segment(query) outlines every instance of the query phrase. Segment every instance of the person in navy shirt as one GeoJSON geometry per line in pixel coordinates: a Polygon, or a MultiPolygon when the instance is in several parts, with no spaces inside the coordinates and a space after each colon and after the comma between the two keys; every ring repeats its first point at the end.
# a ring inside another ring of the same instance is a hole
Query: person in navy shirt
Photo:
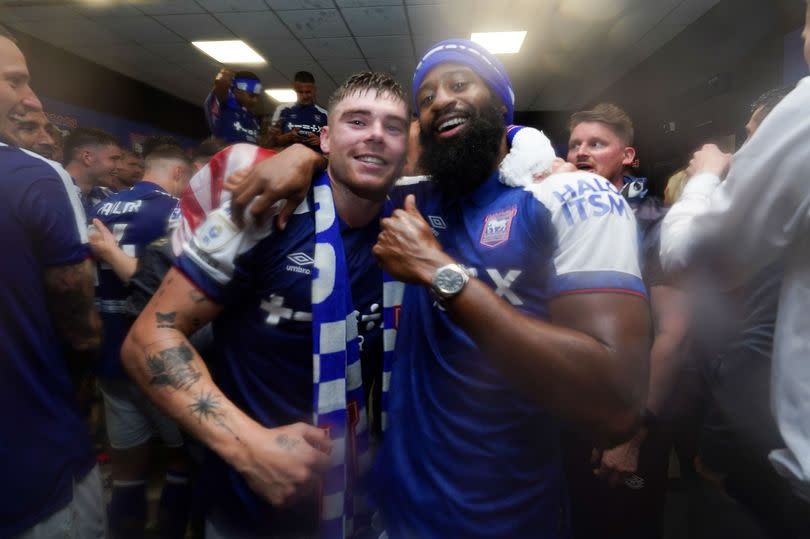
{"type": "Polygon", "coordinates": [[[639,421],[646,387],[650,324],[644,286],[640,277],[635,219],[627,203],[605,178],[586,172],[560,173],[518,189],[501,184],[499,165],[507,153],[506,125],[511,122],[515,94],[500,62],[482,47],[466,40],[448,40],[433,46],[418,65],[412,90],[421,126],[422,163],[431,180],[411,184],[403,208],[381,223],[382,232],[374,251],[384,270],[407,284],[400,313],[385,440],[375,469],[376,497],[389,537],[566,537],[568,528],[558,433],[560,422],[568,422],[606,447],[630,436],[639,421]]]}
{"type": "MultiPolygon", "coordinates": [[[[109,511],[111,537],[135,537],[144,535],[147,512],[145,487],[150,469],[150,437],[158,434],[168,449],[168,471],[160,507],[188,497],[187,465],[181,434],[173,422],[155,409],[127,377],[121,365],[119,350],[132,322],[126,308],[129,279],[134,272],[137,259],[151,242],[165,235],[168,221],[178,204],[177,196],[184,190],[192,174],[191,158],[177,145],[163,145],[152,148],[145,158],[144,179],[128,189],[114,194],[94,209],[93,224],[100,232],[92,237],[94,253],[99,260],[98,269],[97,305],[104,323],[104,335],[101,358],[97,374],[104,401],[106,424],[111,450],[113,488],[109,511]]],[[[184,537],[186,519],[172,511],[160,510],[159,526],[163,537],[184,537]]]]}
{"type": "Polygon", "coordinates": [[[315,103],[316,95],[315,77],[310,73],[305,71],[299,71],[294,76],[293,86],[298,100],[294,103],[278,105],[271,120],[271,138],[273,146],[286,147],[297,142],[304,144],[313,149],[320,151],[319,135],[322,127],[328,124],[328,111],[315,103]]]}
{"type": "MultiPolygon", "coordinates": [[[[382,306],[383,276],[372,254],[386,195],[405,162],[408,126],[408,107],[401,86],[385,74],[363,73],[350,78],[330,99],[330,125],[324,128],[321,144],[330,157],[324,184],[312,189],[283,231],[251,224],[241,231],[230,218],[228,198],[193,233],[177,263],[136,322],[121,351],[126,368],[148,396],[211,449],[200,479],[209,498],[206,537],[310,537],[318,533],[320,518],[327,519],[335,508],[334,498],[323,496],[323,514],[319,515],[319,500],[312,496],[314,484],[331,463],[326,454],[332,443],[322,430],[308,424],[313,419],[313,334],[316,324],[316,284],[337,279],[335,263],[321,262],[315,246],[318,212],[325,212],[337,226],[345,255],[346,277],[358,323],[363,390],[382,363],[382,306]],[[210,373],[184,335],[213,318],[214,352],[210,373]],[[334,209],[323,199],[327,184],[334,209]]],[[[213,160],[234,171],[254,164],[256,148],[237,145],[226,149],[229,158],[213,160]]],[[[346,468],[356,449],[332,453],[340,466],[346,468]]],[[[349,420],[356,429],[367,428],[365,415],[349,420]]],[[[342,315],[344,333],[338,340],[345,344],[351,329],[342,315]]],[[[197,175],[213,174],[210,165],[197,175]]]]}
{"type": "MultiPolygon", "coordinates": [[[[370,499],[381,508],[382,522],[390,537],[566,537],[568,527],[558,430],[564,420],[585,433],[600,447],[609,447],[629,437],[639,423],[646,385],[651,328],[644,286],[640,276],[635,217],[628,203],[607,179],[586,171],[553,175],[535,185],[533,167],[525,168],[523,178],[510,178],[503,168],[509,140],[505,125],[512,120],[514,97],[510,82],[498,60],[479,46],[464,40],[451,40],[434,46],[417,69],[414,91],[420,121],[421,169],[432,177],[403,178],[394,188],[391,199],[405,207],[382,221],[380,238],[373,251],[386,271],[408,283],[398,317],[394,367],[391,373],[386,435],[372,480],[377,486],[370,499]]],[[[234,193],[238,212],[258,193],[257,207],[269,208],[282,192],[295,193],[296,189],[272,174],[273,158],[254,166],[234,193]]],[[[287,164],[298,162],[300,152],[289,153],[287,164]]],[[[249,216],[265,210],[249,208],[249,216]]]]}
{"type": "MultiPolygon", "coordinates": [[[[60,166],[33,153],[0,143],[0,230],[0,247],[6,255],[0,269],[3,285],[0,294],[0,419],[9,429],[0,446],[0,469],[5,487],[0,495],[0,537],[103,537],[105,527],[100,476],[96,466],[91,440],[79,409],[75,382],[91,367],[101,339],[101,326],[93,304],[92,272],[83,210],[69,175],[60,166]]],[[[0,27],[0,133],[5,131],[15,115],[28,110],[41,110],[41,105],[31,89],[25,58],[8,33],[0,27]]]]}
{"type": "Polygon", "coordinates": [[[213,136],[224,140],[229,143],[246,142],[257,144],[259,140],[260,128],[259,118],[255,115],[255,110],[259,103],[262,90],[261,81],[257,75],[249,71],[239,71],[235,73],[227,69],[222,69],[216,76],[213,88],[204,102],[204,108],[210,131],[213,136]]]}
{"type": "Polygon", "coordinates": [[[80,195],[86,214],[90,216],[95,206],[113,194],[117,175],[120,170],[120,163],[123,153],[120,143],[114,136],[100,129],[92,128],[77,128],[65,139],[64,148],[65,168],[80,190],[80,195]]]}

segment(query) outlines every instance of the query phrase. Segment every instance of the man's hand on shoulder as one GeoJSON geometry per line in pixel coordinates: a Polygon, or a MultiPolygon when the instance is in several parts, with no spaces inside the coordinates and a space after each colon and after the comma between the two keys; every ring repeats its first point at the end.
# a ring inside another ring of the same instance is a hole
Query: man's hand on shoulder
{"type": "Polygon", "coordinates": [[[330,466],[331,441],[325,431],[304,423],[297,423],[271,429],[260,427],[242,438],[245,448],[241,456],[234,459],[233,466],[243,474],[250,488],[276,506],[286,505],[302,498],[315,495],[320,477],[330,466]]]}
{"type": "Polygon", "coordinates": [[[260,226],[277,214],[276,225],[282,231],[297,207],[304,200],[312,182],[314,175],[325,168],[327,162],[323,156],[301,144],[296,144],[279,153],[254,165],[251,169],[237,173],[226,179],[225,188],[232,192],[231,213],[235,222],[241,226],[244,225],[244,212],[248,210],[260,226]],[[278,211],[275,204],[286,201],[282,209],[278,211]]]}
{"type": "Polygon", "coordinates": [[[687,172],[690,177],[703,173],[710,173],[720,178],[724,177],[728,170],[732,155],[721,151],[715,144],[706,144],[701,149],[694,153],[687,169],[687,172]]]}

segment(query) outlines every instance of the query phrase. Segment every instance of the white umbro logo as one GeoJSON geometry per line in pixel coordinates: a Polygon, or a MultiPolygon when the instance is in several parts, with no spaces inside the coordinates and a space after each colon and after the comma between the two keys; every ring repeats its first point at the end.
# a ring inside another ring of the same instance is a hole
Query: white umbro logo
{"type": "Polygon", "coordinates": [[[446,224],[442,217],[431,215],[427,217],[430,224],[433,228],[440,229],[446,229],[447,225],[446,224]]]}
{"type": "Polygon", "coordinates": [[[315,260],[305,253],[301,252],[291,254],[286,257],[296,264],[300,266],[306,266],[314,264],[315,260]]]}

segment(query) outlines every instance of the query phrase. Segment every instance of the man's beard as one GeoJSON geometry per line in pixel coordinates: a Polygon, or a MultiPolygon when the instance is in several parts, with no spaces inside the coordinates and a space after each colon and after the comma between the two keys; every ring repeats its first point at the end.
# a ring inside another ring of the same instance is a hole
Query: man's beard
{"type": "Polygon", "coordinates": [[[473,191],[485,181],[494,171],[500,156],[501,145],[505,131],[502,106],[499,100],[493,99],[478,110],[473,110],[462,133],[448,141],[436,140],[434,126],[427,130],[421,130],[419,137],[421,146],[420,167],[430,176],[444,196],[453,199],[457,199],[473,191]]]}

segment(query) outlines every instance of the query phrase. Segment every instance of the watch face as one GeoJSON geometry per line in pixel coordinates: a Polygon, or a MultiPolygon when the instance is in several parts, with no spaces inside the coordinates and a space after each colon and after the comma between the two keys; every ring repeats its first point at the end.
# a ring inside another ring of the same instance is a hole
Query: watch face
{"type": "Polygon", "coordinates": [[[437,274],[435,282],[435,286],[440,293],[451,295],[458,292],[463,287],[464,283],[463,275],[453,269],[447,268],[437,274]]]}

